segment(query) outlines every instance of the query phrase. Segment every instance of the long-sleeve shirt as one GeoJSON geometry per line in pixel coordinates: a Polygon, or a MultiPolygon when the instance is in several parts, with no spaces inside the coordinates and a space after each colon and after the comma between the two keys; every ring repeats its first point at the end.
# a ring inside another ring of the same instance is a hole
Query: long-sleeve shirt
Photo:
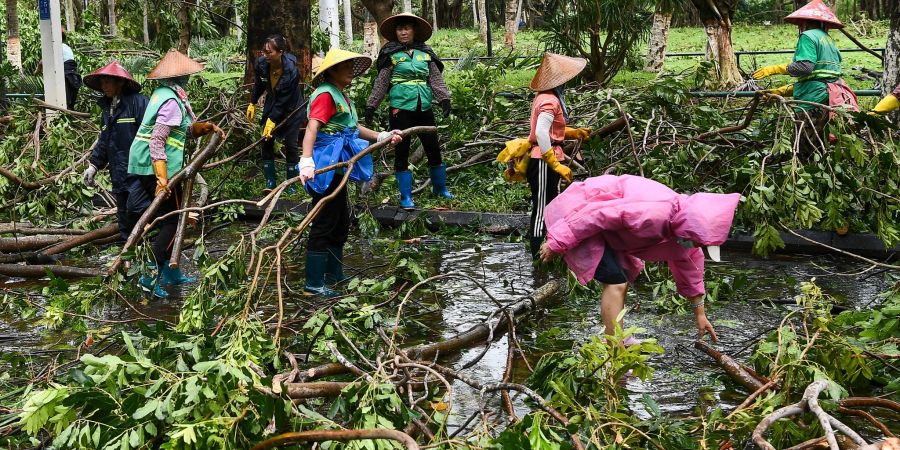
{"type": "MultiPolygon", "coordinates": [[[[372,92],[367,101],[367,107],[377,108],[387,94],[391,87],[391,79],[393,71],[393,67],[388,66],[380,70],[373,85],[372,92]]],[[[431,89],[434,96],[434,100],[438,103],[451,98],[450,91],[437,65],[433,61],[429,65],[429,73],[428,84],[431,89]]]]}

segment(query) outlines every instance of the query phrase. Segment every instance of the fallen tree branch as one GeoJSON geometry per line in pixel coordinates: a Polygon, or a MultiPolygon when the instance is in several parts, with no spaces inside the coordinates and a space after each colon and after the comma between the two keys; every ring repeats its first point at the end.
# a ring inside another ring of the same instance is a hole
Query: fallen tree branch
{"type": "Polygon", "coordinates": [[[30,278],[41,278],[46,276],[49,271],[55,276],[65,278],[71,278],[92,277],[100,275],[100,271],[98,269],[56,265],[31,265],[9,264],[0,264],[0,275],[12,276],[30,278]]]}
{"type": "Polygon", "coordinates": [[[59,173],[53,176],[35,181],[26,181],[9,170],[0,166],[0,174],[14,183],[28,190],[34,190],[49,184],[54,184],[74,170],[76,167],[80,167],[90,156],[94,148],[99,141],[95,139],[89,149],[77,160],[71,165],[59,173]]]}
{"type": "Polygon", "coordinates": [[[35,235],[33,236],[28,236],[0,238],[0,252],[8,253],[11,252],[20,252],[40,249],[70,239],[66,236],[54,235],[35,235]]]}
{"type": "Polygon", "coordinates": [[[99,240],[115,236],[119,233],[118,223],[112,223],[104,227],[93,230],[84,234],[80,235],[59,243],[43,250],[38,254],[44,256],[50,256],[64,252],[76,247],[99,240]]]}
{"type": "Polygon", "coordinates": [[[714,359],[725,371],[732,379],[754,393],[761,390],[764,386],[764,382],[755,377],[745,368],[730,357],[714,349],[704,342],[699,340],[694,343],[695,348],[699,349],[714,359]]]}
{"type": "Polygon", "coordinates": [[[352,430],[315,430],[299,432],[290,432],[281,434],[268,439],[255,445],[251,450],[266,450],[284,445],[300,442],[315,442],[338,441],[343,442],[361,440],[388,439],[400,442],[409,450],[418,450],[419,446],[412,437],[400,431],[385,429],[354,429],[352,430]]]}

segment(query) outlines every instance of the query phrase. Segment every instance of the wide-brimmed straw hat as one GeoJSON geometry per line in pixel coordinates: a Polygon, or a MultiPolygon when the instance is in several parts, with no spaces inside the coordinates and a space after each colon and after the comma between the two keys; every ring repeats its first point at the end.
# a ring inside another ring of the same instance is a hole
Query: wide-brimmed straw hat
{"type": "Polygon", "coordinates": [[[429,22],[422,18],[410,13],[401,13],[387,18],[380,24],[379,29],[381,36],[389,41],[397,41],[396,29],[399,23],[408,22],[413,24],[414,32],[414,41],[423,42],[427,41],[432,36],[433,30],[429,22]]]}
{"type": "Polygon", "coordinates": [[[785,18],[785,22],[791,23],[796,25],[800,25],[806,21],[817,21],[825,23],[836,29],[844,28],[844,26],[832,10],[820,0],[814,0],[798,9],[785,18]]]}
{"type": "Polygon", "coordinates": [[[171,78],[176,78],[189,75],[200,72],[204,69],[204,65],[186,56],[175,49],[170,49],[157,65],[150,73],[147,77],[148,80],[155,80],[171,78]]]}
{"type": "Polygon", "coordinates": [[[353,61],[353,76],[356,77],[366,72],[370,66],[372,62],[371,58],[363,55],[338,48],[331,48],[325,56],[325,57],[318,66],[314,70],[311,82],[315,87],[325,81],[323,76],[327,70],[345,61],[353,61]]]}
{"type": "Polygon", "coordinates": [[[113,60],[105,66],[83,77],[83,83],[90,88],[96,91],[102,92],[101,87],[101,80],[103,76],[118,78],[125,80],[125,84],[123,90],[127,92],[139,92],[141,89],[141,85],[133,79],[132,75],[123,67],[119,61],[113,60]]]}
{"type": "Polygon", "coordinates": [[[551,90],[564,84],[579,74],[586,66],[587,60],[583,58],[570,57],[562,55],[546,52],[536,73],[530,84],[529,88],[536,92],[551,90]]]}

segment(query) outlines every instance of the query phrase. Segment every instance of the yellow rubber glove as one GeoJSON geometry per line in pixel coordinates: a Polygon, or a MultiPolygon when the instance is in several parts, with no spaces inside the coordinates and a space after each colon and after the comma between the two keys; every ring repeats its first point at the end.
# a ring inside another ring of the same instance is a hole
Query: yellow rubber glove
{"type": "Polygon", "coordinates": [[[892,95],[888,95],[879,101],[879,103],[873,108],[872,112],[881,115],[889,113],[899,108],[900,108],[900,101],[896,96],[892,95]]]}
{"type": "Polygon", "coordinates": [[[566,127],[564,135],[565,139],[575,139],[584,141],[590,139],[590,134],[592,130],[589,128],[574,128],[566,127]]]}
{"type": "Polygon", "coordinates": [[[762,91],[764,93],[776,95],[784,97],[788,97],[793,96],[794,84],[789,84],[775,88],[762,91]]]}
{"type": "Polygon", "coordinates": [[[254,121],[256,105],[252,103],[248,105],[246,112],[246,117],[249,122],[250,122],[254,121]]]}
{"type": "Polygon", "coordinates": [[[271,119],[267,119],[263,130],[262,135],[265,140],[271,139],[272,138],[272,134],[276,126],[276,125],[271,119]]]}
{"type": "Polygon", "coordinates": [[[556,159],[555,152],[551,149],[542,155],[542,159],[546,162],[549,167],[557,173],[564,179],[568,182],[572,183],[572,173],[571,169],[566,166],[562,164],[556,159]]]}
{"type": "Polygon", "coordinates": [[[784,75],[789,74],[787,70],[788,64],[782,64],[778,65],[767,66],[759,69],[752,74],[752,78],[757,80],[768,77],[774,75],[784,75]]]}
{"type": "Polygon", "coordinates": [[[156,160],[152,162],[153,171],[157,179],[157,184],[154,195],[157,196],[162,192],[164,192],[168,195],[169,191],[167,174],[167,160],[156,160]]]}

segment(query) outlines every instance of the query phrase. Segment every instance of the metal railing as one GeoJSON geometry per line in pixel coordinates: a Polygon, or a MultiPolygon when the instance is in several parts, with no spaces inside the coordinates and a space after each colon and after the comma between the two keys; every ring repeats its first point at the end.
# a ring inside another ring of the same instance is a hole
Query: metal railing
{"type": "MultiPolygon", "coordinates": [[[[741,56],[744,55],[752,56],[782,54],[794,54],[796,50],[766,50],[762,51],[734,51],[736,63],[739,68],[741,67],[741,56]]],[[[665,54],[665,58],[674,57],[706,57],[706,52],[674,52],[665,54]]],[[[856,48],[838,50],[842,53],[857,53],[862,52],[868,54],[867,50],[856,48]]],[[[885,52],[885,48],[876,48],[872,51],[880,52],[884,56],[885,52]]]]}

